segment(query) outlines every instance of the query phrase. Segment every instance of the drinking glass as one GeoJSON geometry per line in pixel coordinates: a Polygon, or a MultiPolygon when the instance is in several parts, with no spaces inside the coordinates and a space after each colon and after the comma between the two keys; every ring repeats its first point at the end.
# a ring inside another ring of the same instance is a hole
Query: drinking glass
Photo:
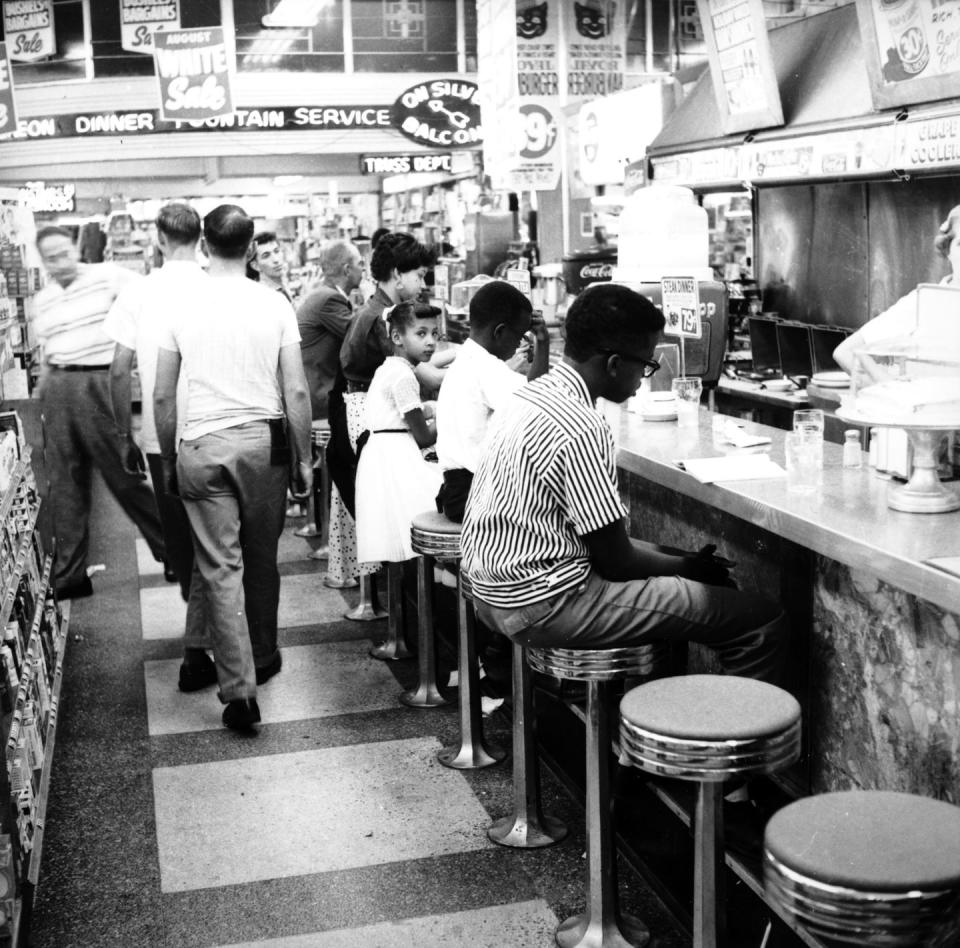
{"type": "Polygon", "coordinates": [[[804,431],[793,431],[786,434],[784,439],[785,461],[788,489],[791,493],[812,494],[820,487],[822,474],[822,441],[817,440],[804,431]]]}
{"type": "Polygon", "coordinates": [[[673,378],[671,387],[676,399],[678,426],[683,427],[696,427],[698,423],[698,415],[702,389],[702,383],[700,378],[684,377],[673,378]]]}
{"type": "Polygon", "coordinates": [[[793,412],[793,431],[804,431],[817,436],[822,439],[824,428],[824,414],[822,410],[818,409],[802,409],[793,412]]]}

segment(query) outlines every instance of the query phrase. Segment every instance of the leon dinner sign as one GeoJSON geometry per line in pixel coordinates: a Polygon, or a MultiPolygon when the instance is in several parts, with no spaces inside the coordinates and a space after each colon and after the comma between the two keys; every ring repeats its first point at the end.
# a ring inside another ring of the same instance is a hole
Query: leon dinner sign
{"type": "Polygon", "coordinates": [[[463,80],[437,79],[411,87],[400,95],[392,107],[391,116],[394,126],[406,137],[420,144],[445,149],[469,148],[481,144],[483,140],[479,104],[476,99],[478,88],[475,83],[463,80]]]}
{"type": "Polygon", "coordinates": [[[196,29],[157,31],[154,35],[154,47],[157,75],[160,86],[160,117],[168,121],[209,119],[233,113],[228,57],[221,27],[196,29]]]}

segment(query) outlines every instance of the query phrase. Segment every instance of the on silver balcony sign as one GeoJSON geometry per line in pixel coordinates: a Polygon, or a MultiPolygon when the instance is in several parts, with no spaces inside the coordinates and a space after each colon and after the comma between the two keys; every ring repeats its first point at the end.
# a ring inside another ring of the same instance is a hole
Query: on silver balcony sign
{"type": "Polygon", "coordinates": [[[361,155],[360,160],[361,174],[391,174],[452,172],[452,157],[451,153],[441,154],[368,155],[361,155]]]}
{"type": "Polygon", "coordinates": [[[438,79],[413,86],[402,93],[394,103],[391,114],[394,127],[408,138],[420,144],[440,148],[468,148],[482,143],[483,136],[476,84],[465,80],[438,79]]]}

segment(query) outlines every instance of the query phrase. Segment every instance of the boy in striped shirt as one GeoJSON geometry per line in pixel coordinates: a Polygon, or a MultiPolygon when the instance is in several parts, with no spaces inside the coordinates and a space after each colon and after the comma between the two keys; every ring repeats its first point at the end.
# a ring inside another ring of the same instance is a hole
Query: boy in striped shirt
{"type": "Polygon", "coordinates": [[[619,404],[636,393],[642,379],[658,369],[651,356],[665,321],[661,312],[645,298],[624,286],[599,283],[580,294],[567,312],[564,361],[550,372],[520,389],[498,415],[490,441],[476,471],[466,509],[462,536],[463,566],[470,575],[480,619],[520,645],[538,647],[609,648],[642,644],[650,640],[694,641],[714,648],[726,673],[776,682],[782,670],[788,623],[780,604],[730,587],[726,569],[713,558],[711,546],[697,554],[671,555],[627,536],[625,509],[619,495],[613,434],[595,405],[597,397],[619,404]]]}

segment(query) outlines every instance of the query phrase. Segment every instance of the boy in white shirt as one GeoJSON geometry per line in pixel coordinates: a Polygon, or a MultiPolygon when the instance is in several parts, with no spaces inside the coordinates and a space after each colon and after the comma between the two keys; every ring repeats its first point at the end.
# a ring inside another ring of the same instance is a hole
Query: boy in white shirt
{"type": "Polygon", "coordinates": [[[515,287],[503,281],[493,281],[483,286],[472,299],[469,311],[470,335],[446,373],[436,404],[437,454],[444,482],[437,499],[437,509],[454,522],[462,522],[467,497],[493,415],[524,382],[544,374],[549,369],[549,336],[541,316],[533,313],[530,301],[515,287]],[[527,332],[533,332],[535,342],[533,358],[526,377],[507,365],[524,342],[527,332]]]}

